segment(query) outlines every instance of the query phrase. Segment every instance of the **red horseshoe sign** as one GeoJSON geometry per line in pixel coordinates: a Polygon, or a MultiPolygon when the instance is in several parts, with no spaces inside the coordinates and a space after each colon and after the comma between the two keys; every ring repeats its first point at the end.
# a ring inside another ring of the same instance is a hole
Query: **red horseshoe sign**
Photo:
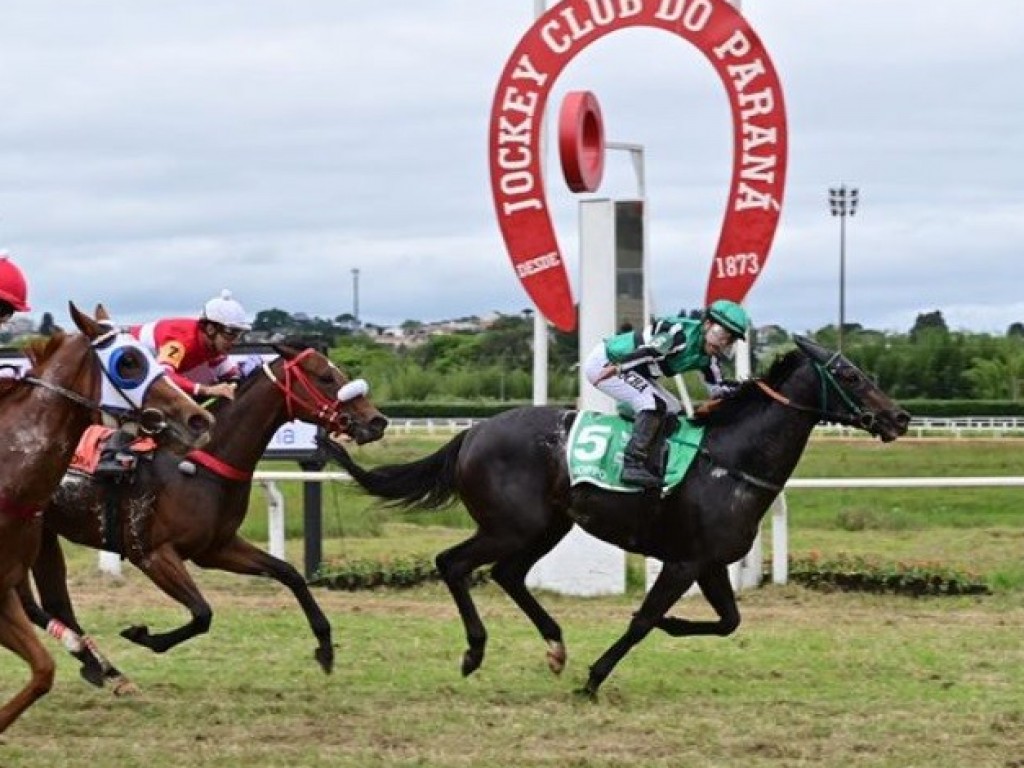
{"type": "MultiPolygon", "coordinates": [[[[576,326],[575,309],[568,276],[554,232],[541,174],[540,146],[542,118],[551,88],[566,65],[590,44],[619,29],[646,27],[668,31],[698,47],[715,69],[728,94],[733,120],[733,172],[721,233],[708,280],[706,301],[722,298],[742,301],[764,268],[781,212],[787,162],[787,130],[782,90],[776,71],[761,41],[740,14],[725,0],[563,0],[534,22],[509,57],[496,89],[490,117],[489,150],[492,193],[499,224],[514,270],[539,311],[557,327],[568,332],[576,326]]],[[[588,167],[580,169],[585,181],[588,167]]]]}

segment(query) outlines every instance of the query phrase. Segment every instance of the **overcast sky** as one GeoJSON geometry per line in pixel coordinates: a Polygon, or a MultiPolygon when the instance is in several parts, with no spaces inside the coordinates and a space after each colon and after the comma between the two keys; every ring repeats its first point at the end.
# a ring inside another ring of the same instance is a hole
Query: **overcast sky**
{"type": "MultiPolygon", "coordinates": [[[[272,307],[332,317],[355,309],[353,270],[358,269],[360,319],[383,324],[525,310],[531,304],[511,268],[494,216],[487,167],[488,117],[496,83],[508,55],[533,20],[533,0],[175,0],[6,0],[0,14],[0,242],[28,272],[35,315],[49,309],[62,321],[69,298],[87,308],[102,300],[121,321],[196,314],[203,301],[228,286],[251,313],[272,307]]],[[[808,331],[837,321],[840,223],[828,214],[827,188],[842,182],[859,187],[862,205],[847,227],[846,319],[872,327],[906,331],[918,313],[941,308],[951,327],[1000,333],[1024,316],[1024,19],[1020,0],[857,0],[744,0],[743,11],[767,47],[782,81],[789,122],[789,173],[782,219],[765,273],[746,301],[756,321],[808,331]]],[[[595,43],[574,60],[553,89],[548,111],[554,115],[566,90],[588,89],[600,98],[608,139],[645,144],[652,266],[656,310],[667,312],[700,304],[718,237],[731,167],[731,131],[725,92],[706,59],[683,39],[652,30],[626,30],[595,43]]],[[[576,286],[576,197],[565,188],[554,153],[549,164],[549,194],[559,238],[576,286]]],[[[628,198],[636,189],[626,155],[612,153],[601,194],[628,198]]]]}

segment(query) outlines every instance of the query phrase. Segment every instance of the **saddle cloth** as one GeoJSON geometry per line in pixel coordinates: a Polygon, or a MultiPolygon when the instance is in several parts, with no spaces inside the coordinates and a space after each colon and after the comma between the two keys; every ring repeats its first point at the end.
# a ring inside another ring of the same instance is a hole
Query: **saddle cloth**
{"type": "MultiPolygon", "coordinates": [[[[643,489],[622,484],[623,451],[632,433],[632,423],[618,416],[589,411],[580,411],[567,438],[567,463],[571,485],[588,483],[610,490],[640,493],[643,489]]],[[[703,438],[704,427],[693,425],[688,419],[680,419],[679,428],[666,441],[669,450],[663,488],[665,494],[680,483],[697,452],[703,438]]]]}
{"type": "MultiPolygon", "coordinates": [[[[93,474],[98,463],[102,449],[115,429],[102,425],[91,425],[84,432],[76,448],[69,468],[87,474],[93,474]]],[[[148,453],[156,450],[156,441],[149,437],[138,437],[131,443],[130,450],[136,453],[148,453]]]]}

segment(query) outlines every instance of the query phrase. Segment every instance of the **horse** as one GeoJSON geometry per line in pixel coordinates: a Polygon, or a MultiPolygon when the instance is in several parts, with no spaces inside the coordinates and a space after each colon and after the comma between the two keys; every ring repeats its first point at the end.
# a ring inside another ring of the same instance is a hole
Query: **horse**
{"type": "Polygon", "coordinates": [[[593,535],[620,548],[661,560],[663,568],[624,632],[589,669],[588,680],[577,693],[596,701],[599,687],[628,652],[656,628],[676,637],[695,635],[730,635],[741,621],[727,567],[750,550],[762,518],[795,469],[815,425],[824,420],[851,425],[889,442],[906,433],[911,417],[845,357],[798,336],[795,349],[776,359],[765,377],[745,381],[735,394],[703,412],[704,441],[680,483],[663,495],[661,490],[625,493],[585,484],[571,484],[567,469],[567,436],[577,412],[553,406],[516,407],[464,430],[436,452],[415,462],[364,469],[340,446],[327,440],[323,445],[365,491],[398,506],[432,510],[461,500],[478,526],[473,536],[436,556],[436,565],[459,611],[468,645],[461,658],[463,677],[480,668],[488,635],[470,593],[470,574],[481,565],[493,564],[491,575],[531,621],[547,645],[548,666],[557,675],[568,659],[560,627],[526,587],[525,579],[533,565],[567,535],[574,523],[593,535]],[[717,614],[717,621],[695,621],[668,615],[668,611],[695,582],[717,614]]]}
{"type": "Polygon", "coordinates": [[[8,728],[24,711],[53,687],[55,663],[39,640],[20,603],[16,588],[24,580],[40,546],[42,523],[41,512],[71,460],[78,439],[100,411],[120,420],[135,420],[151,433],[163,433],[183,448],[201,445],[208,438],[212,417],[168,380],[152,355],[132,337],[113,328],[102,305],[91,318],[69,302],[70,315],[81,334],[57,333],[48,339],[34,341],[26,348],[31,367],[25,375],[13,374],[0,379],[0,432],[6,436],[4,459],[0,466],[0,643],[26,661],[32,670],[29,682],[0,708],[0,734],[8,728]]]}
{"type": "MultiPolygon", "coordinates": [[[[159,654],[209,630],[214,613],[185,567],[185,562],[238,574],[269,576],[291,590],[302,608],[318,644],[313,656],[326,674],[332,671],[334,656],[331,626],[296,568],[243,539],[237,532],[247,512],[254,471],[275,431],[294,418],[342,434],[360,444],[381,439],[388,422],[370,401],[365,380],[351,380],[321,352],[276,344],[277,358],[254,369],[240,383],[234,401],[219,401],[210,407],[217,421],[206,449],[188,454],[185,463],[167,451],[157,450],[150,461],[139,461],[133,481],[115,498],[118,551],[140,569],[159,589],[188,610],[192,619],[180,627],[163,633],[152,633],[146,625],[131,625],[120,635],[159,654]]],[[[103,522],[111,486],[73,469],[66,474],[44,509],[42,547],[32,572],[42,605],[37,604],[27,583],[22,586],[21,597],[32,622],[60,637],[81,663],[81,676],[99,688],[110,681],[116,695],[138,690],[98,649],[79,624],[67,588],[65,562],[58,537],[95,549],[111,549],[111,537],[103,522]]]]}

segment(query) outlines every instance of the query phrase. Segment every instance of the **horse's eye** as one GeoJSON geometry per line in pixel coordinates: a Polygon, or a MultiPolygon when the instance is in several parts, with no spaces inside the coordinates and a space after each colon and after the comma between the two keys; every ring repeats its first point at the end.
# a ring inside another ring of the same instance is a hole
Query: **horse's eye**
{"type": "Polygon", "coordinates": [[[128,350],[119,356],[115,366],[115,371],[118,377],[127,380],[134,380],[138,378],[142,370],[141,360],[137,352],[132,350],[128,350]]]}

